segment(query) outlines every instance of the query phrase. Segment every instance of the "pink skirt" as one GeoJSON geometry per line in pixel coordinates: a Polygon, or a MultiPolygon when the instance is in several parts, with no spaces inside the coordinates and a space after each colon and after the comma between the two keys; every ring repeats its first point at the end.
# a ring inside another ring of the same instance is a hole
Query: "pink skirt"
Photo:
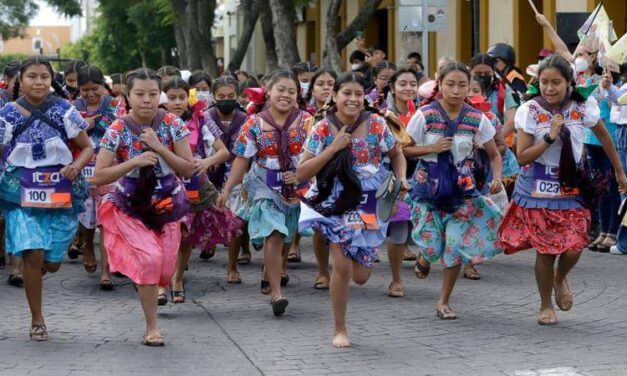
{"type": "Polygon", "coordinates": [[[591,218],[589,210],[584,208],[563,210],[534,208],[530,209],[519,206],[512,202],[509,207],[505,216],[502,221],[498,231],[498,241],[506,254],[512,254],[522,250],[534,248],[541,254],[561,254],[568,251],[582,251],[589,243],[588,232],[590,228],[591,218]]]}
{"type": "Polygon", "coordinates": [[[243,221],[232,213],[229,208],[218,208],[212,206],[209,208],[199,212],[189,214],[184,218],[183,227],[183,242],[204,251],[208,251],[219,244],[228,246],[232,238],[241,235],[243,221]]]}
{"type": "Polygon", "coordinates": [[[124,213],[113,203],[105,200],[98,208],[98,216],[104,230],[104,243],[109,259],[109,264],[112,272],[120,272],[139,285],[148,285],[157,284],[163,287],[167,287],[175,271],[176,258],[181,240],[180,220],[165,225],[161,234],[148,229],[139,219],[133,218],[124,213]]]}

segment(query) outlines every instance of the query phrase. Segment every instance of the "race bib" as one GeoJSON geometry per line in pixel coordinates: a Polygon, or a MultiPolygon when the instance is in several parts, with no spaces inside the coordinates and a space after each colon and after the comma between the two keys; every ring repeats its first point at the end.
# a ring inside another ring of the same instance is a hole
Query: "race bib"
{"type": "Polygon", "coordinates": [[[569,190],[566,192],[563,190],[559,181],[558,171],[557,167],[546,166],[541,164],[533,164],[533,190],[532,195],[533,197],[554,199],[577,195],[579,194],[579,190],[575,189],[569,190]]]}
{"type": "Polygon", "coordinates": [[[370,230],[379,229],[379,227],[376,215],[376,191],[368,191],[362,193],[362,198],[358,207],[357,210],[348,212],[343,215],[343,220],[346,226],[356,229],[366,229],[370,230]]]}
{"type": "Polygon", "coordinates": [[[183,178],[182,180],[186,190],[188,198],[191,203],[197,203],[200,199],[200,180],[197,174],[195,174],[190,178],[183,178]]]}
{"type": "Polygon", "coordinates": [[[86,165],[82,171],[83,175],[87,181],[90,185],[93,185],[93,181],[95,176],[95,160],[92,160],[86,165]]]}
{"type": "Polygon", "coordinates": [[[60,167],[44,167],[35,169],[23,169],[20,177],[21,183],[21,206],[35,208],[72,208],[71,196],[72,188],[72,182],[61,175],[60,171],[60,167]]]}

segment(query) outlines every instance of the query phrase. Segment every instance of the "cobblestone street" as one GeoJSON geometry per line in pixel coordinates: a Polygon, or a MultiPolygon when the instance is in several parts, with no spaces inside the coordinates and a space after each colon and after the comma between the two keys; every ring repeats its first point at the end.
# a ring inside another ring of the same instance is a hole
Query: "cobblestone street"
{"type": "MultiPolygon", "coordinates": [[[[241,268],[244,284],[228,286],[225,281],[226,252],[220,250],[214,259],[204,262],[193,255],[187,278],[188,303],[159,307],[160,325],[166,340],[166,348],[148,348],[140,345],[143,329],[142,311],[129,280],[116,279],[117,287],[113,292],[99,291],[97,274],[87,276],[79,262],[67,261],[58,274],[45,276],[44,310],[51,339],[46,343],[31,342],[28,338],[29,314],[23,290],[1,283],[2,323],[0,336],[1,375],[152,375],[156,374],[205,375],[209,374],[248,375],[340,374],[347,375],[623,375],[627,373],[627,360],[624,351],[627,340],[625,308],[624,265],[627,259],[611,255],[586,252],[571,277],[570,283],[575,292],[575,307],[570,313],[558,312],[559,324],[553,327],[541,327],[534,321],[539,302],[534,282],[532,253],[500,257],[480,268],[483,278],[479,281],[459,280],[451,303],[459,315],[459,320],[446,322],[435,318],[435,304],[441,282],[440,269],[435,267],[427,281],[416,280],[410,262],[403,265],[406,298],[393,299],[386,296],[390,275],[385,253],[365,287],[352,286],[348,321],[354,348],[338,350],[331,346],[332,318],[327,292],[312,289],[316,268],[309,241],[303,241],[303,263],[290,265],[290,283],[284,292],[290,301],[286,316],[277,319],[272,316],[268,297],[259,294],[261,253],[254,253],[252,265],[241,268]]],[[[1,275],[4,282],[8,273],[6,269],[1,275]]]]}

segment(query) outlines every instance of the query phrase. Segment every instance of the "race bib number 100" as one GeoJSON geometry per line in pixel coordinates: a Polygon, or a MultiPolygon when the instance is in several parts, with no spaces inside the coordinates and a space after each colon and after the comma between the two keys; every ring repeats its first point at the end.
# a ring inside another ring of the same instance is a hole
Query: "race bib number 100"
{"type": "Polygon", "coordinates": [[[23,169],[20,179],[21,181],[21,207],[44,208],[72,208],[72,203],[71,198],[72,182],[61,175],[59,167],[46,167],[34,169],[23,169]]]}

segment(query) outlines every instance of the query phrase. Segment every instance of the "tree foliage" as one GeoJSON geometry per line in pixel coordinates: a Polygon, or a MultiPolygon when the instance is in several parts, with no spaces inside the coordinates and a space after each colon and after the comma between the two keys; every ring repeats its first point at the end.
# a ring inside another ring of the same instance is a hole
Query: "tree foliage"
{"type": "MultiPolygon", "coordinates": [[[[25,27],[28,25],[30,19],[35,16],[39,7],[35,0],[0,0],[0,35],[4,40],[23,35],[25,27]]],[[[45,1],[60,13],[67,16],[76,16],[82,14],[79,0],[47,0],[45,1]]]]}
{"type": "Polygon", "coordinates": [[[99,2],[99,16],[95,20],[95,26],[92,33],[78,41],[63,48],[61,53],[63,58],[80,58],[98,66],[107,73],[123,72],[143,66],[155,68],[172,63],[171,51],[175,46],[173,26],[164,15],[163,10],[159,2],[147,0],[109,0],[99,2]]]}

